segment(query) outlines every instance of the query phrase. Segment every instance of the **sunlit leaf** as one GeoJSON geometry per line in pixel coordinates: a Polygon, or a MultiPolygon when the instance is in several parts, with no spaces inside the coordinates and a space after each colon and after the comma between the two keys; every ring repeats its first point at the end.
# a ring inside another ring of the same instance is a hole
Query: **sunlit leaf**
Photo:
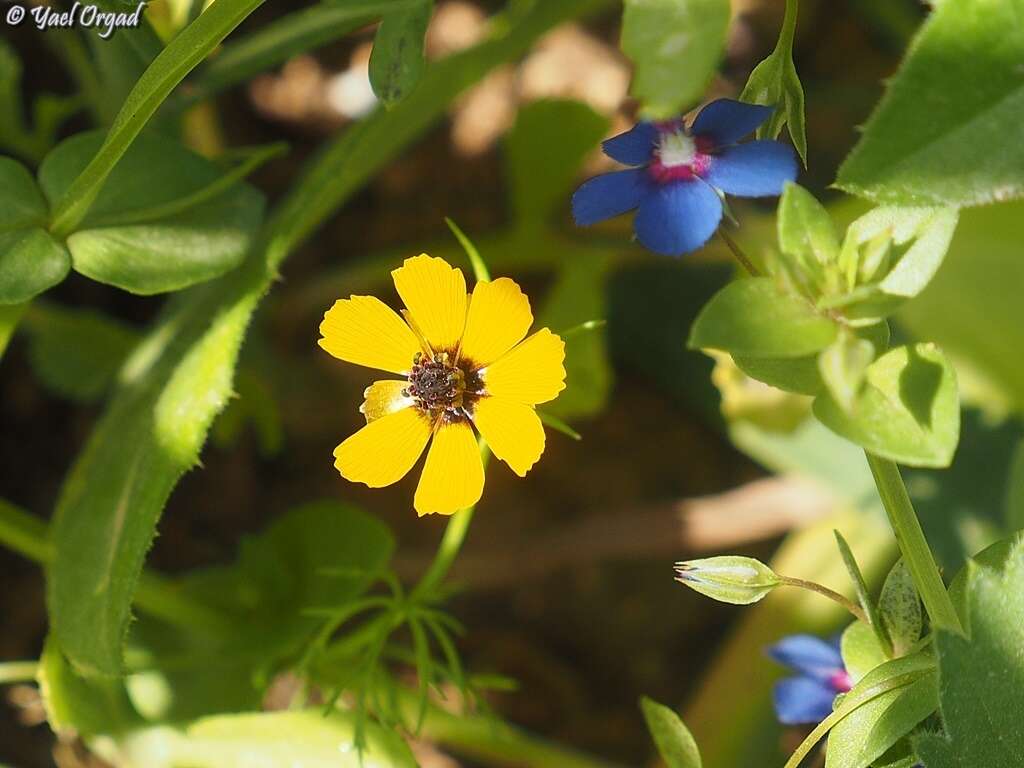
{"type": "Polygon", "coordinates": [[[642,697],[640,704],[646,723],[660,755],[668,768],[701,768],[702,763],[699,750],[690,732],[676,713],[667,707],[646,697],[642,697]]]}
{"type": "Polygon", "coordinates": [[[910,47],[907,56],[866,125],[861,139],[838,172],[837,185],[846,191],[884,203],[903,205],[980,205],[1024,196],[1024,145],[1008,140],[1024,120],[1024,85],[1016,68],[1024,56],[1024,28],[1021,24],[1022,0],[960,0],[938,4],[910,47]]]}

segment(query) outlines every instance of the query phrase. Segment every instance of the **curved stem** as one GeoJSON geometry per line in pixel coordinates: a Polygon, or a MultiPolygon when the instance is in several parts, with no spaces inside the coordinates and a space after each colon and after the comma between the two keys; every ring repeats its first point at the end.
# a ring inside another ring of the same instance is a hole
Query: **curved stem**
{"type": "Polygon", "coordinates": [[[750,275],[754,277],[758,277],[762,274],[739,246],[724,230],[719,228],[718,233],[739,263],[743,266],[750,275]]]}
{"type": "Polygon", "coordinates": [[[865,452],[880,497],[888,515],[901,552],[930,618],[933,626],[963,634],[963,628],[940,575],[938,568],[910,500],[898,467],[893,461],[865,452]]]}
{"type": "Polygon", "coordinates": [[[811,591],[830,599],[843,607],[857,619],[867,624],[871,623],[861,607],[843,595],[821,584],[797,578],[778,575],[779,580],[785,585],[797,587],[811,591]]]}

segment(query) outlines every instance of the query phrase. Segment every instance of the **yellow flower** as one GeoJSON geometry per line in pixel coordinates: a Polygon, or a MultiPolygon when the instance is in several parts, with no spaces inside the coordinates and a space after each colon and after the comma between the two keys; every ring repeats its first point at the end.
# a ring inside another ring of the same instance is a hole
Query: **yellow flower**
{"type": "Polygon", "coordinates": [[[361,409],[368,423],[334,450],[335,466],[345,479],[381,488],[405,477],[433,438],[414,497],[417,514],[450,513],[477,503],[482,493],[484,476],[474,425],[493,453],[523,477],[544,452],[545,432],[533,406],[554,399],[564,387],[564,341],[545,327],[525,339],[533,320],[528,300],[514,280],[506,278],[478,282],[469,296],[462,272],[441,259],[422,255],[409,259],[391,274],[405,308],[401,317],[376,297],[356,296],[335,302],[320,325],[320,347],[341,360],[401,375],[403,380],[378,380],[366,389],[361,409]]]}

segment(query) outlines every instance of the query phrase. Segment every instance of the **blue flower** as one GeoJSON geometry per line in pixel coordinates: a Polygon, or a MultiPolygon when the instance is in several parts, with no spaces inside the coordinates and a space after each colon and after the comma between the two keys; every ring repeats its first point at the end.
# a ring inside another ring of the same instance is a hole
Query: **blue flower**
{"type": "Polygon", "coordinates": [[[773,692],[773,704],[779,721],[786,725],[818,723],[831,714],[835,697],[850,690],[852,686],[852,680],[845,668],[838,647],[838,641],[829,642],[814,636],[801,634],[787,637],[768,649],[768,655],[779,663],[795,671],[799,674],[776,682],[773,692]]]}
{"type": "Polygon", "coordinates": [[[603,152],[618,162],[636,167],[595,177],[582,184],[571,199],[575,223],[584,227],[638,208],[633,227],[640,242],[649,249],[664,255],[677,256],[699,249],[717,229],[723,211],[722,194],[750,197],[781,195],[784,183],[796,179],[798,165],[792,148],[774,140],[759,140],[738,144],[738,140],[751,133],[771,115],[773,108],[721,98],[707,105],[686,129],[681,119],[655,123],[643,121],[626,132],[603,142],[603,152]]]}

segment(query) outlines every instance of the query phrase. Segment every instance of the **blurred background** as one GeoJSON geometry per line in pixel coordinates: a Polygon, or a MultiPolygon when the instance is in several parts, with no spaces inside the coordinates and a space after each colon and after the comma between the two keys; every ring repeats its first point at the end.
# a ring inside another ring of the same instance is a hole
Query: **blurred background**
{"type": "MultiPolygon", "coordinates": [[[[336,298],[369,291],[395,303],[387,271],[421,250],[461,263],[462,255],[443,222],[448,215],[476,242],[494,274],[515,276],[531,296],[539,322],[558,330],[603,317],[608,326],[570,342],[569,388],[552,410],[582,434],[579,443],[552,431],[543,461],[522,481],[496,461],[454,577],[460,588],[449,607],[469,630],[459,643],[469,669],[513,677],[518,689],[492,694],[493,707],[513,723],[623,765],[644,765],[653,752],[636,703],[642,693],[681,708],[711,767],[775,765],[802,736],[775,726],[767,692],[779,671],[762,655],[764,646],[793,631],[835,632],[843,618],[815,598],[781,593],[749,611],[706,600],[672,582],[673,561],[726,550],[774,560],[777,570],[847,590],[830,531],[841,526],[869,575],[878,580],[896,558],[861,453],[807,419],[807,403],[747,380],[730,363],[685,350],[685,336],[698,309],[732,274],[727,252],[716,242],[682,262],[655,258],[631,244],[628,217],[587,233],[572,229],[567,190],[546,175],[559,156],[573,158],[572,183],[611,167],[597,150],[598,141],[631,125],[630,68],[618,48],[620,8],[612,4],[605,13],[552,30],[520,62],[497,69],[459,99],[445,121],[388,166],[288,262],[248,335],[232,403],[216,423],[199,468],[187,474],[170,498],[148,564],[168,574],[233,560],[241,537],[257,532],[290,507],[319,497],[349,500],[383,519],[399,539],[395,567],[410,580],[424,570],[446,520],[417,519],[410,506],[415,473],[390,489],[371,490],[342,481],[332,466],[332,448],[358,427],[366,371],[339,363],[316,347],[318,320],[336,298]]],[[[895,336],[939,341],[955,359],[967,410],[957,462],[948,473],[909,471],[906,478],[947,573],[1013,523],[1017,508],[1008,495],[1024,387],[1020,357],[1024,312],[1010,289],[1024,277],[1016,226],[1022,206],[1005,205],[965,212],[950,256],[930,289],[896,320],[895,336]]],[[[97,420],[112,372],[164,299],[132,296],[73,275],[33,306],[0,365],[0,470],[3,497],[45,519],[52,509],[64,474],[97,420]],[[103,344],[77,345],[76,333],[98,334],[103,344]]],[[[794,58],[806,92],[809,160],[800,182],[831,203],[837,221],[850,220],[863,209],[826,190],[926,10],[913,0],[802,2],[794,58]]],[[[367,68],[372,28],[256,77],[187,115],[185,136],[197,151],[286,140],[291,152],[261,169],[252,181],[275,200],[317,146],[374,108],[367,68]]],[[[0,709],[0,763],[25,768],[99,765],[73,742],[54,743],[32,687],[7,687],[0,709]]],[[[43,577],[37,565],[0,550],[0,659],[36,658],[46,631],[43,577]]],[[[773,49],[784,9],[781,0],[735,0],[727,57],[707,98],[737,95],[754,65],[773,49]]],[[[441,58],[480,41],[500,3],[440,0],[427,33],[427,57],[441,58]]],[[[2,28],[23,62],[24,94],[71,92],[62,69],[35,30],[2,28]]],[[[740,242],[756,253],[774,244],[773,200],[760,204],[736,203],[740,242]]],[[[478,765],[425,741],[416,748],[423,766],[478,765]]],[[[241,28],[250,31],[305,3],[268,3],[241,28]]],[[[150,16],[172,15],[173,5],[154,0],[150,16]]],[[[66,130],[87,128],[86,118],[74,118],[66,130]]]]}

